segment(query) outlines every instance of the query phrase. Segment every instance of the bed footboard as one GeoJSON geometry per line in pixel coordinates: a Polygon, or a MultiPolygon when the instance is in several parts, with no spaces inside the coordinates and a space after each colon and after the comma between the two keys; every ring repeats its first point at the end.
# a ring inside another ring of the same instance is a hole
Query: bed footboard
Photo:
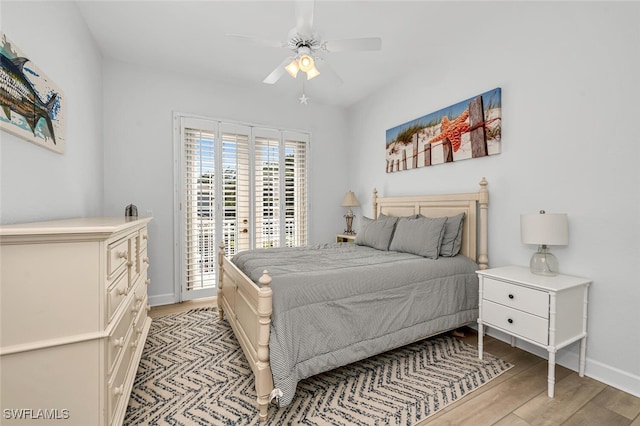
{"type": "Polygon", "coordinates": [[[271,278],[265,270],[259,281],[260,286],[256,285],[229,260],[224,255],[224,244],[220,244],[218,257],[219,269],[217,300],[218,309],[220,320],[226,317],[234,332],[254,375],[260,421],[266,420],[270,395],[273,389],[273,382],[269,359],[269,338],[272,308],[272,289],[270,288],[271,278]]]}

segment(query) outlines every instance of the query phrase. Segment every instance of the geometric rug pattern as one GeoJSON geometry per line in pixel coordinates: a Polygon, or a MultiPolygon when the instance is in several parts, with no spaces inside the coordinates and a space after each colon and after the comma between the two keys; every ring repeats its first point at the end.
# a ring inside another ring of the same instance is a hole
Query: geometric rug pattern
{"type": "MultiPolygon", "coordinates": [[[[487,353],[479,361],[476,348],[447,335],[439,335],[300,381],[293,402],[282,409],[270,404],[266,425],[304,424],[309,425],[413,425],[482,386],[509,369],[511,365],[487,353]]],[[[229,324],[218,319],[217,309],[207,308],[154,318],[144,349],[124,421],[126,425],[259,425],[253,375],[229,324]]]]}

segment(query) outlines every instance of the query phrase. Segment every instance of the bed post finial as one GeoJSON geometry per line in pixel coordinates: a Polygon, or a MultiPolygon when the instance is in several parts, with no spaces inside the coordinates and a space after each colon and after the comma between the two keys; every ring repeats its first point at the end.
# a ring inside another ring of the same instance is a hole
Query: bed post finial
{"type": "Polygon", "coordinates": [[[488,183],[485,177],[483,177],[480,182],[479,199],[479,210],[480,230],[479,237],[480,241],[478,246],[479,250],[477,261],[481,270],[488,269],[488,249],[487,214],[489,199],[489,194],[487,188],[488,183]]]}
{"type": "Polygon", "coordinates": [[[373,208],[373,212],[372,216],[374,220],[377,219],[377,192],[378,192],[376,188],[374,188],[373,191],[372,200],[373,208]]]}

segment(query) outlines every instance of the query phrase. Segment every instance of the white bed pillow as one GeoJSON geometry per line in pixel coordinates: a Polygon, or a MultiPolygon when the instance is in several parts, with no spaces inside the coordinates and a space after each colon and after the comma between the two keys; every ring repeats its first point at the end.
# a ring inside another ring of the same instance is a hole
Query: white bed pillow
{"type": "Polygon", "coordinates": [[[438,258],[446,221],[446,217],[438,218],[429,218],[423,216],[399,218],[389,250],[414,254],[432,259],[438,258]]]}

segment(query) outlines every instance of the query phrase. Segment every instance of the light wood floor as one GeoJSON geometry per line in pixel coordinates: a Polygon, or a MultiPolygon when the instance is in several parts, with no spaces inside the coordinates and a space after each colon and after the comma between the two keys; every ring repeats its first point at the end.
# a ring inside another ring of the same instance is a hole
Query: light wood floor
{"type": "MultiPolygon", "coordinates": [[[[485,339],[485,351],[511,363],[514,367],[491,382],[442,410],[419,425],[522,426],[554,425],[585,426],[612,426],[623,425],[640,426],[640,399],[629,394],[587,377],[580,378],[577,373],[561,366],[556,366],[555,398],[547,398],[547,364],[546,360],[488,336],[485,339]]],[[[215,305],[215,299],[201,299],[199,300],[151,308],[151,318],[193,309],[215,305]]],[[[464,329],[465,336],[463,340],[472,345],[477,345],[477,337],[473,329],[464,329]]]]}

